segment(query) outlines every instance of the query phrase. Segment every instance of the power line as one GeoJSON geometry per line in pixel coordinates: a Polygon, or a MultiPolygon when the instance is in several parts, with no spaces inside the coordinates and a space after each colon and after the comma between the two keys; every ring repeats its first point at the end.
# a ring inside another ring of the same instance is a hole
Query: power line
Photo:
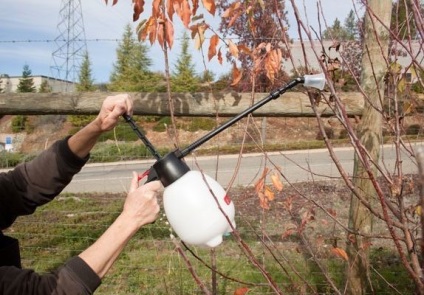
{"type": "MultiPolygon", "coordinates": [[[[26,40],[0,40],[0,43],[42,43],[61,42],[67,42],[67,40],[65,39],[53,39],[55,40],[49,39],[42,39],[32,40],[28,39],[26,40]]],[[[122,39],[104,38],[106,39],[98,38],[95,38],[91,39],[74,39],[75,41],[86,42],[118,42],[122,41],[122,39]]]]}

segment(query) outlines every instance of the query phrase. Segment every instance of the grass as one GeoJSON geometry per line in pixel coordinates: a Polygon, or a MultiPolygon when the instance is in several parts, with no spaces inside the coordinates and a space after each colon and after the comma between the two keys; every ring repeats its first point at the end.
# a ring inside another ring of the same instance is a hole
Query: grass
{"type": "MultiPolygon", "coordinates": [[[[120,212],[124,199],[124,195],[116,194],[107,195],[63,194],[55,200],[40,208],[33,215],[21,217],[7,233],[20,239],[24,267],[33,268],[39,272],[52,270],[74,255],[78,254],[95,241],[120,212]]],[[[176,251],[174,245],[169,237],[170,229],[162,217],[155,223],[140,230],[127,246],[118,260],[104,279],[96,294],[202,294],[188,270],[184,261],[176,251]]],[[[237,217],[237,228],[243,235],[247,244],[260,262],[285,294],[333,294],[322,274],[295,238],[283,240],[278,235],[272,238],[273,243],[266,243],[273,251],[275,258],[267,251],[263,244],[259,243],[256,235],[243,218],[237,217]]],[[[216,264],[218,269],[224,276],[218,275],[217,288],[220,294],[233,294],[236,289],[243,287],[249,287],[249,294],[274,294],[267,285],[266,281],[260,273],[248,260],[233,237],[227,237],[223,244],[215,249],[216,264]],[[250,283],[245,286],[242,282],[250,283]]],[[[396,294],[384,280],[391,282],[403,294],[410,294],[412,285],[401,266],[393,260],[394,254],[388,249],[377,249],[372,254],[373,266],[385,279],[373,274],[373,281],[378,294],[396,294]]],[[[318,258],[339,287],[343,288],[343,273],[346,267],[346,262],[329,254],[328,248],[323,248],[318,258]]],[[[198,275],[211,291],[211,270],[200,261],[194,258],[189,251],[185,251],[198,275]]],[[[189,248],[207,264],[211,265],[211,250],[203,248],[191,247],[189,248]]],[[[268,218],[267,224],[263,224],[264,228],[277,229],[282,220],[268,218]]],[[[258,218],[251,216],[248,223],[258,218]]]]}

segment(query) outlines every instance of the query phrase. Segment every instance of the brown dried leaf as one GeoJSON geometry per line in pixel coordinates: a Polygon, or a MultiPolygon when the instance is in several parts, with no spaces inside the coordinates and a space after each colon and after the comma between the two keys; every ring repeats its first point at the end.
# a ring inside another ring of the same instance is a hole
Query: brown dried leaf
{"type": "Polygon", "coordinates": [[[327,211],[331,216],[336,217],[337,215],[337,213],[334,209],[330,208],[328,209],[327,210],[327,211]]]}
{"type": "Polygon", "coordinates": [[[240,288],[236,290],[235,289],[234,295],[244,295],[248,293],[249,291],[250,290],[246,287],[241,287],[243,288],[240,288]]]}
{"type": "MultiPolygon", "coordinates": [[[[156,37],[157,37],[158,42],[162,48],[163,50],[164,46],[164,39],[165,41],[163,26],[165,25],[162,23],[158,25],[157,31],[154,31],[156,33],[155,36],[156,37]]],[[[152,33],[150,36],[150,41],[152,45],[154,41],[153,31],[152,33]]]]}
{"type": "Polygon", "coordinates": [[[204,33],[207,28],[207,26],[206,24],[202,24],[197,26],[196,25],[195,42],[195,47],[198,51],[201,48],[205,39],[204,33]]]}
{"type": "Polygon", "coordinates": [[[228,27],[232,27],[233,25],[236,21],[242,14],[242,11],[238,11],[237,13],[233,14],[231,19],[228,24],[228,27]]]}
{"type": "Polygon", "coordinates": [[[209,62],[217,53],[217,51],[216,49],[219,42],[219,38],[216,34],[211,37],[208,52],[208,58],[209,62]]]}
{"type": "Polygon", "coordinates": [[[235,10],[237,10],[241,5],[240,1],[238,1],[234,2],[229,8],[227,8],[221,16],[222,18],[226,18],[233,15],[235,10]]]}
{"type": "Polygon", "coordinates": [[[273,191],[272,193],[272,190],[267,186],[265,186],[264,194],[267,198],[269,201],[273,201],[275,199],[275,195],[273,191]]]}
{"type": "MultiPolygon", "coordinates": [[[[113,7],[116,3],[117,5],[118,0],[114,0],[112,4],[113,7]]],[[[105,4],[107,5],[108,4],[108,0],[105,0],[105,4]]]]}
{"type": "Polygon", "coordinates": [[[238,49],[239,51],[249,55],[252,56],[252,51],[244,44],[240,44],[242,45],[238,45],[238,49]]]}
{"type": "Polygon", "coordinates": [[[263,192],[265,184],[264,178],[260,178],[255,184],[255,191],[258,195],[259,192],[263,192]]]}
{"type": "Polygon", "coordinates": [[[288,197],[284,200],[283,205],[286,210],[290,212],[291,210],[292,212],[293,206],[293,196],[290,196],[288,197]]]}
{"type": "Polygon", "coordinates": [[[237,85],[240,81],[242,77],[242,71],[238,69],[236,64],[234,61],[233,65],[232,76],[233,80],[231,84],[231,86],[233,86],[237,85]]]}
{"type": "Polygon", "coordinates": [[[140,15],[144,10],[144,0],[133,0],[134,7],[133,8],[134,13],[133,14],[133,20],[134,22],[138,20],[140,15]]]}
{"type": "Polygon", "coordinates": [[[282,235],[282,239],[284,239],[292,235],[296,232],[296,230],[291,228],[292,229],[287,229],[282,235]]]}
{"type": "Polygon", "coordinates": [[[156,23],[156,19],[152,17],[151,17],[147,20],[145,20],[141,21],[137,27],[137,32],[139,41],[140,40],[145,40],[152,30],[155,31],[156,31],[155,25],[156,23]]]}
{"type": "Polygon", "coordinates": [[[265,197],[265,194],[261,192],[259,192],[258,195],[260,203],[261,208],[268,210],[269,208],[269,204],[268,199],[269,198],[265,197]]]}
{"type": "Polygon", "coordinates": [[[152,16],[157,17],[160,15],[160,8],[161,0],[154,0],[152,4],[152,16]]]}
{"type": "Polygon", "coordinates": [[[215,0],[202,0],[203,4],[205,8],[210,14],[215,15],[216,8],[215,4],[215,0]]]}
{"type": "Polygon", "coordinates": [[[228,43],[229,51],[233,57],[238,58],[239,52],[238,47],[229,39],[228,38],[228,43]]]}
{"type": "Polygon", "coordinates": [[[278,47],[278,49],[270,50],[268,44],[267,45],[266,49],[268,53],[265,59],[265,68],[267,77],[272,81],[274,81],[276,75],[279,71],[281,67],[281,63],[282,55],[281,51],[278,47]]]}
{"type": "Polygon", "coordinates": [[[171,21],[167,20],[165,23],[166,29],[166,41],[167,43],[169,48],[171,49],[173,45],[174,39],[174,30],[173,23],[171,21]]]}
{"type": "Polygon", "coordinates": [[[190,6],[187,0],[183,0],[180,12],[180,17],[185,27],[188,29],[191,18],[191,11],[190,6]]]}
{"type": "Polygon", "coordinates": [[[345,261],[349,261],[348,256],[345,250],[335,247],[337,248],[332,248],[331,251],[332,253],[338,257],[339,257],[345,260],[345,261]]]}
{"type": "Polygon", "coordinates": [[[415,210],[414,211],[414,212],[417,216],[421,216],[422,214],[422,208],[420,205],[416,206],[415,210]]]}
{"type": "Polygon", "coordinates": [[[192,0],[192,4],[193,6],[192,11],[192,15],[196,15],[197,11],[199,7],[199,0],[192,0]]]}
{"type": "Polygon", "coordinates": [[[172,22],[173,20],[173,16],[175,12],[175,9],[173,1],[167,1],[166,6],[167,4],[167,10],[166,8],[168,17],[172,22]]]}
{"type": "Polygon", "coordinates": [[[274,173],[271,176],[271,178],[273,185],[277,191],[281,192],[283,190],[283,186],[282,182],[281,182],[278,174],[274,173]]]}
{"type": "Polygon", "coordinates": [[[217,59],[218,57],[218,61],[222,66],[223,62],[223,59],[221,49],[219,49],[218,52],[217,59]]]}

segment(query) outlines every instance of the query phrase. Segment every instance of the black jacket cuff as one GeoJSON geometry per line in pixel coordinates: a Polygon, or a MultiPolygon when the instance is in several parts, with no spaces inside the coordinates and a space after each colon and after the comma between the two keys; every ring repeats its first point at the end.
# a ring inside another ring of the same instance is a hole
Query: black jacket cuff
{"type": "Polygon", "coordinates": [[[84,260],[77,256],[74,257],[70,259],[66,264],[67,267],[71,269],[71,271],[75,273],[81,281],[90,291],[90,292],[94,292],[98,287],[101,283],[101,279],[99,277],[84,260]]]}

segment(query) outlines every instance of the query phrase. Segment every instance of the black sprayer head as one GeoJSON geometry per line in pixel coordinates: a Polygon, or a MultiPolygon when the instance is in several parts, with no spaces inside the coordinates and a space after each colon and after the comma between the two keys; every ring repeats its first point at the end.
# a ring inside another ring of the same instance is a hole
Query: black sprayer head
{"type": "Polygon", "coordinates": [[[185,162],[184,162],[177,156],[175,152],[171,152],[156,162],[152,167],[157,176],[158,180],[160,180],[164,187],[168,186],[177,180],[189,171],[190,169],[185,162]]]}

